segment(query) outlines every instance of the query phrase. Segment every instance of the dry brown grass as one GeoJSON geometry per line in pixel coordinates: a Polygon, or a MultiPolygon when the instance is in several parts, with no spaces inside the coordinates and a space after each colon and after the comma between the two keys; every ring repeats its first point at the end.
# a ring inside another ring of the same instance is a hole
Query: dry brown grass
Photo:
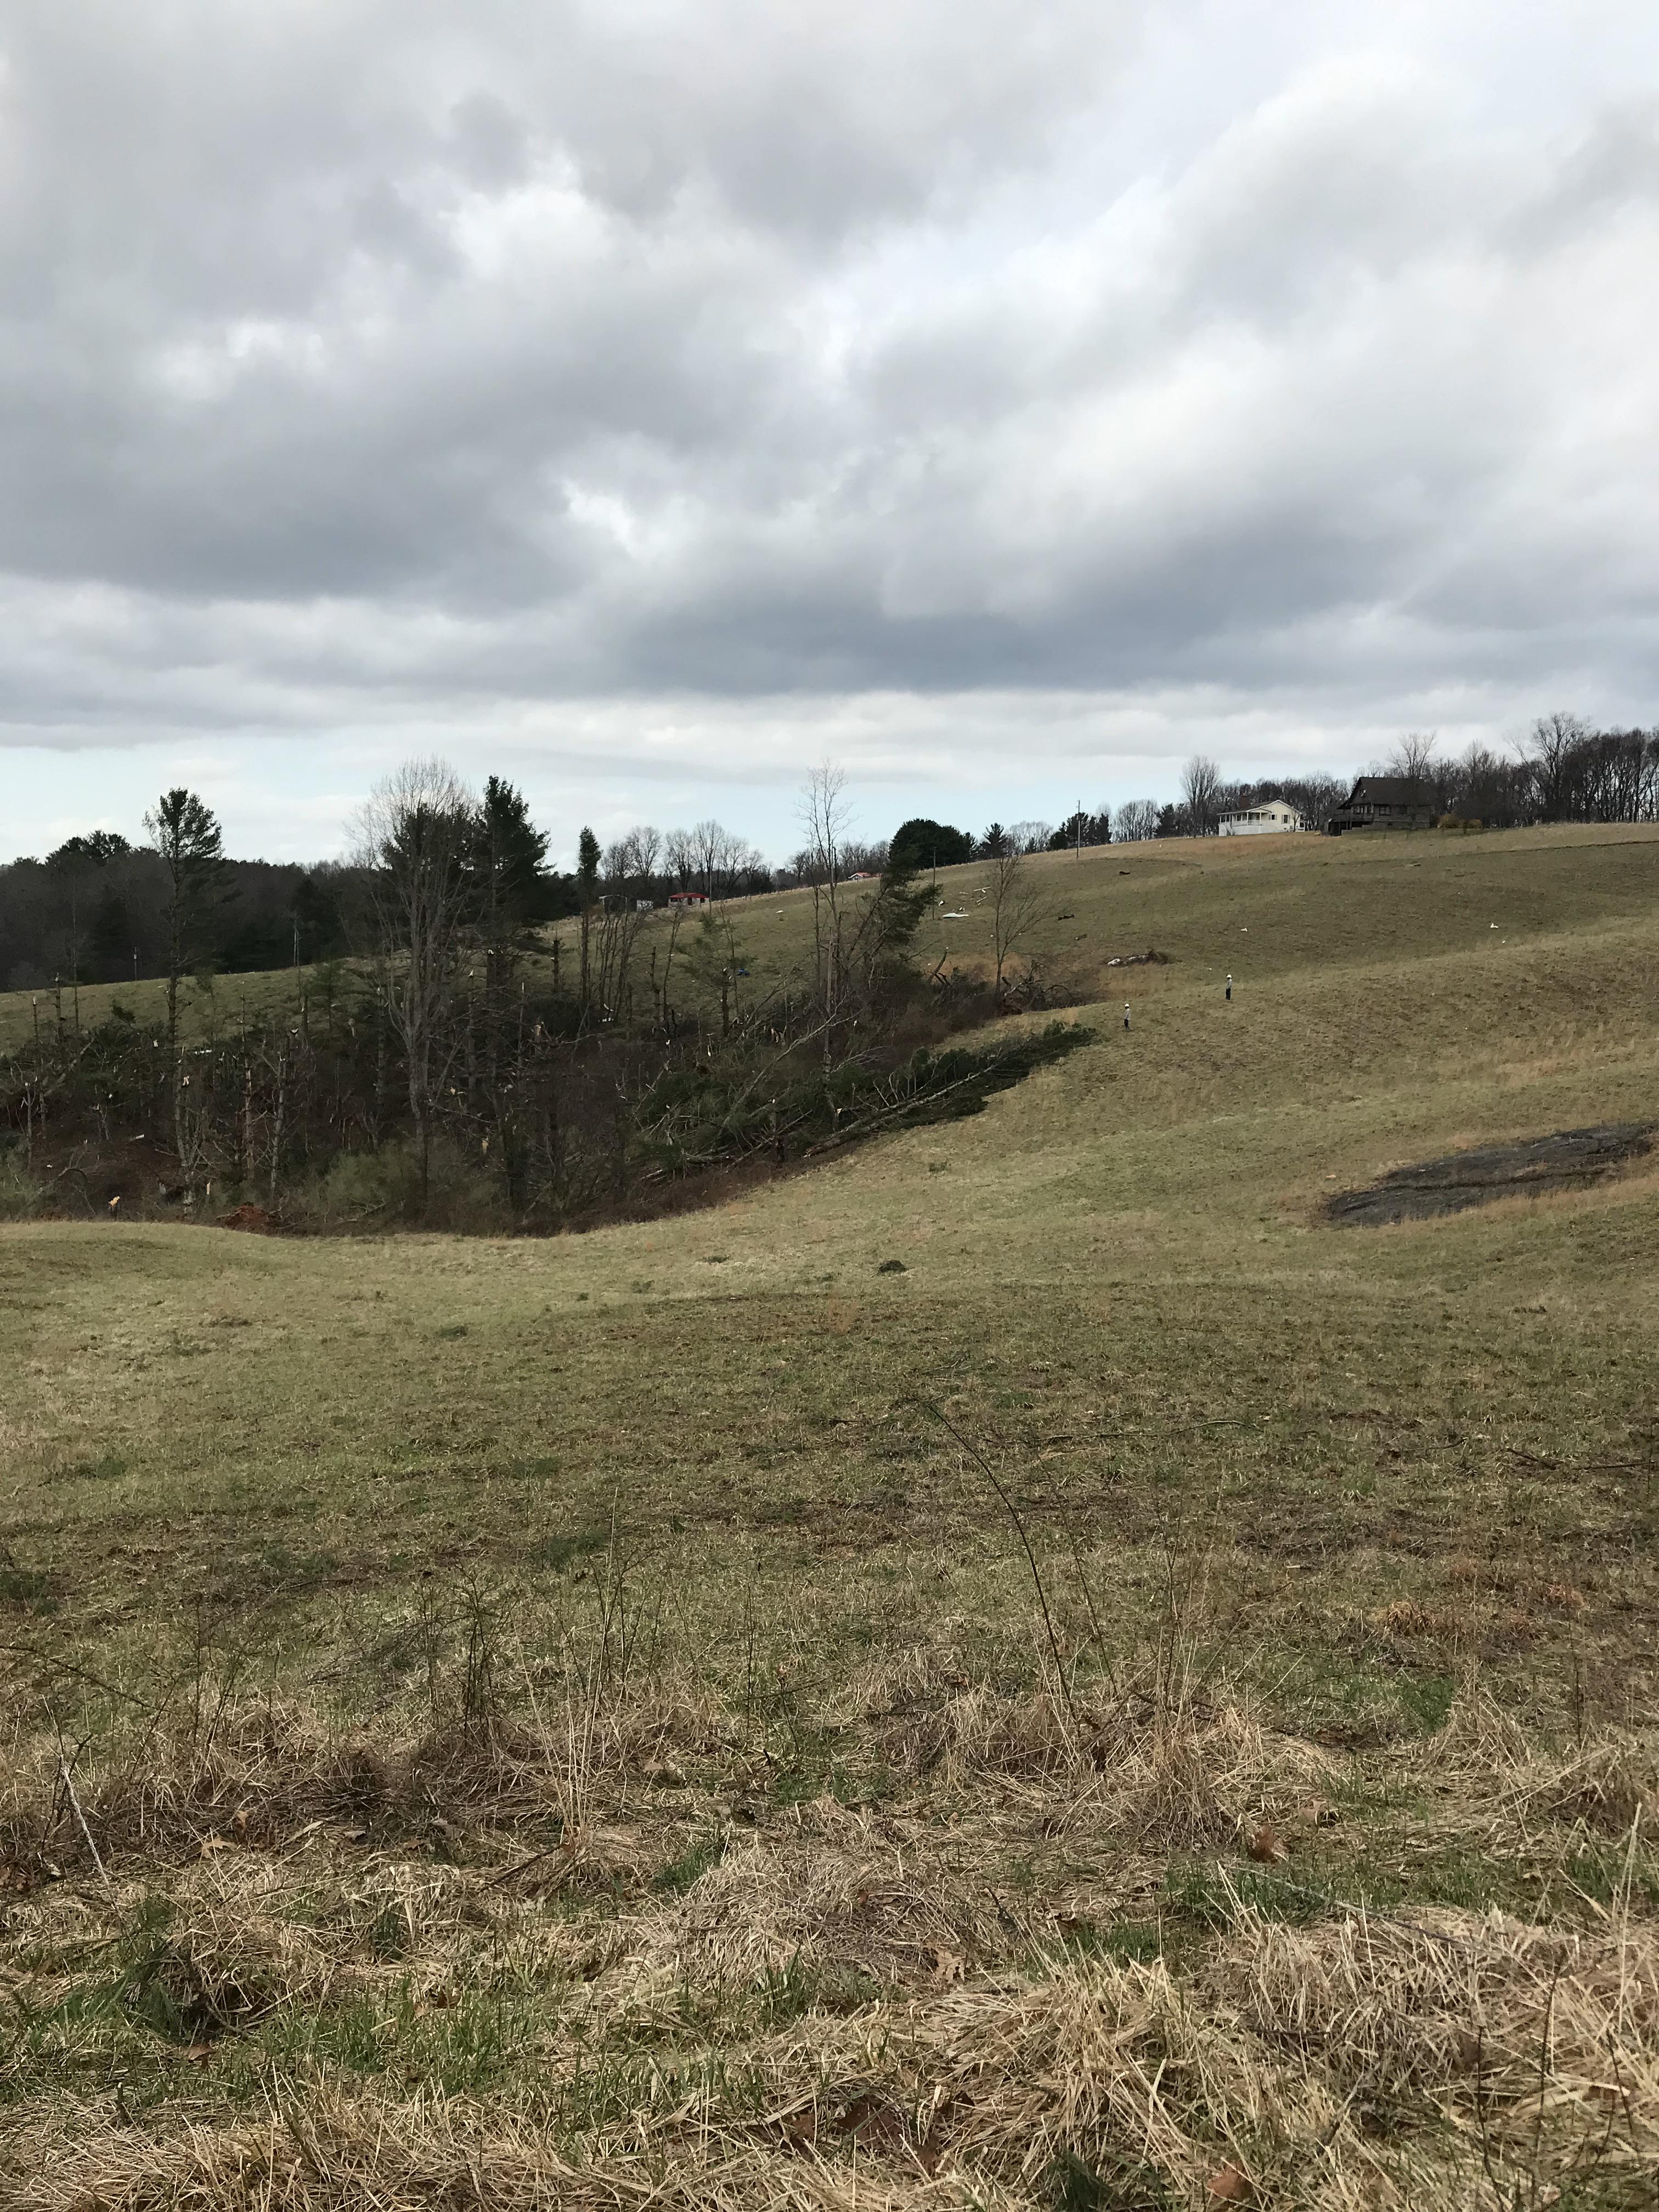
{"type": "Polygon", "coordinates": [[[61,2212],[556,2205],[848,2206],[1198,2203],[1231,2167],[1256,2201],[1344,2211],[1459,2203],[1638,2204],[1659,2179],[1659,1948],[1642,1837],[1658,1813],[1651,1741],[1613,1732],[1549,1755],[1473,1681],[1437,1735],[1366,1759],[1339,1755],[1271,1726],[1246,1690],[1169,1630],[1107,1696],[964,1683],[948,1649],[866,1666],[835,1700],[899,1778],[878,1802],[757,1802],[766,1751],[750,1719],[684,1680],[600,1668],[580,1648],[469,1727],[349,1740],[266,1703],[209,1699],[212,1724],[149,1729],[145,1758],[76,1768],[77,1797],[113,1885],[102,1894],[55,1781],[57,1737],[13,1741],[7,1806],[8,1923],[25,2029],[0,2075],[14,2121],[0,2149],[1,2201],[61,2212]],[[1370,1856],[1389,1834],[1400,1851],[1458,1852],[1487,1864],[1576,1866],[1587,1838],[1607,1843],[1616,1872],[1604,1899],[1546,1923],[1502,1908],[1366,1903],[1370,1856]],[[483,2082],[445,2079],[444,2039],[495,2007],[518,2021],[483,2082]],[[1370,1807],[1359,1856],[1342,1869],[1331,1844],[1380,1785],[1404,1810],[1403,1824],[1370,1807]],[[106,2017],[73,2005],[90,1956],[122,1961],[106,2017]],[[190,2075],[141,2126],[128,2112],[157,2066],[190,2075]],[[378,2056],[347,2059],[339,2023],[368,2021],[378,2056]],[[74,2088],[41,2100],[40,2068],[74,2088]]]}
{"type": "Polygon", "coordinates": [[[1319,1227],[1322,1193],[1470,1140],[1650,1115],[1659,1048],[1654,847],[1469,840],[1418,851],[1137,856],[1100,874],[1091,926],[1175,951],[1119,1030],[950,1132],[921,1131],[702,1215],[538,1244],[430,1238],[331,1245],[105,1225],[0,1232],[0,2203],[26,2208],[802,2207],[1181,2208],[1240,2201],[1327,2212],[1632,2212],[1659,2200],[1654,1684],[1656,1177],[1371,1235],[1319,1227]],[[1239,971],[1229,1010],[1208,967],[1239,971]]]}

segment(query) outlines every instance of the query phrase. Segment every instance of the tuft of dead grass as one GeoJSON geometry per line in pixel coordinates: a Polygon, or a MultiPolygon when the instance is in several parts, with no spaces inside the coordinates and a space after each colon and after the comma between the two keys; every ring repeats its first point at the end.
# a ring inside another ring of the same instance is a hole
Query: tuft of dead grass
{"type": "MultiPolygon", "coordinates": [[[[581,2206],[1034,2208],[1052,2204],[1063,2172],[1121,2202],[1197,2205],[1230,2172],[1259,2201],[1345,2212],[1535,2201],[1594,2181],[1596,2204],[1635,2206],[1659,2181],[1659,1929],[1637,1910],[1632,1875],[1652,1776],[1640,1741],[1608,1734],[1563,1757],[1535,1744],[1472,1682],[1437,1737],[1383,1755],[1395,1785],[1421,1795],[1438,1835],[1499,1850],[1627,1821],[1626,1876],[1589,1922],[1547,1925],[1500,1909],[1366,1908],[1300,1863],[1345,1763],[1277,1729],[1217,1680],[1161,1701],[1156,1670],[1100,1708],[943,1680],[918,1659],[904,1675],[911,1696],[934,1689],[930,1736],[905,1705],[906,1741],[951,1747],[915,1772],[913,1796],[852,1808],[826,1794],[735,1829],[680,1772],[658,1800],[641,1771],[596,1765],[581,1832],[562,1825],[558,1731],[544,1709],[538,1850],[444,1856],[337,1822],[266,1845],[226,1832],[174,1866],[159,1917],[130,1874],[112,1905],[49,1882],[10,1905],[37,1960],[28,2002],[41,2020],[73,1996],[84,1942],[117,1942],[134,2031],[169,2038],[196,2083],[138,2124],[88,2077],[86,2027],[58,2030],[70,2096],[41,2100],[11,2061],[14,2125],[0,2148],[0,2202],[56,2212],[320,2212],[581,2206]],[[331,2019],[360,2013],[443,2041],[515,2006],[487,2090],[394,2071],[377,2088],[319,2054],[331,2019]],[[1145,1956],[1056,1936],[1055,1893],[1077,1903],[1079,1848],[1096,1869],[1094,1910],[1145,1893],[1148,1870],[1197,1861],[1207,1901],[1202,1923],[1176,1922],[1145,1956]],[[653,1893],[644,1876],[662,1823],[713,1839],[684,1887],[653,1893]],[[1061,1859],[1047,1880],[1011,1887],[1006,1851],[1042,1838],[1061,1859]],[[634,1872],[605,1891],[565,1876],[610,1852],[634,1872]],[[240,2114],[207,2093],[241,2078],[253,2095],[240,2114]],[[1295,1846],[1254,1848],[1271,1820],[1295,1846]]],[[[503,1724],[493,1766],[466,1767],[495,1817],[527,1819],[537,1796],[524,1739],[503,1724]]],[[[606,1722],[615,1744],[658,1744],[672,1697],[640,1683],[647,1720],[606,1722]]],[[[302,1731],[232,1729],[223,1741],[289,1762],[302,1731]]],[[[404,1773],[406,1747],[369,1762],[378,1778],[404,1773]]],[[[895,1728],[890,1697],[867,1725],[895,1728]]]]}

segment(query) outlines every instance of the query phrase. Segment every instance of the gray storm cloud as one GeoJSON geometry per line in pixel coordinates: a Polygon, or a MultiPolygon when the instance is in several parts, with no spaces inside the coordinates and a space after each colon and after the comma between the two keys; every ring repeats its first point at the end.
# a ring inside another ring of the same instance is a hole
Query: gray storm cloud
{"type": "MultiPolygon", "coordinates": [[[[1024,698],[1036,720],[1154,702],[1179,750],[1185,700],[1328,733],[1437,698],[1475,726],[1534,689],[1654,717],[1657,111],[1626,67],[1559,91],[1541,46],[1525,112],[1470,91],[1498,23],[1478,8],[1403,15],[1385,52],[1358,11],[1295,9],[1266,76],[1239,11],[1000,0],[550,5],[337,0],[328,9],[190,3],[132,10],[13,3],[0,15],[0,704],[15,744],[121,744],[167,732],[305,732],[694,700],[701,743],[720,746],[720,705],[796,698],[810,720],[867,696],[885,745],[902,744],[907,700],[994,698],[957,741],[1002,744],[1024,698]]],[[[1637,10],[1601,12],[1644,53],[1637,10]]]]}

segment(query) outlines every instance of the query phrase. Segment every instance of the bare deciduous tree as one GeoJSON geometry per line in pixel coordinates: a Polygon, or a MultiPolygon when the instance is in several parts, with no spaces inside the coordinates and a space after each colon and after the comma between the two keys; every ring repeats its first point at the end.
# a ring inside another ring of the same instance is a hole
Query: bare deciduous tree
{"type": "Polygon", "coordinates": [[[1195,755],[1187,762],[1182,775],[1182,800],[1192,834],[1200,836],[1213,835],[1218,828],[1223,781],[1218,763],[1203,755],[1195,755]]]}
{"type": "Polygon", "coordinates": [[[1392,748],[1388,759],[1388,772],[1409,782],[1416,791],[1427,793],[1432,785],[1437,764],[1436,757],[1437,732],[1406,732],[1392,748]]]}
{"type": "Polygon", "coordinates": [[[1158,817],[1157,803],[1144,799],[1127,802],[1119,807],[1115,817],[1115,834],[1118,842],[1146,842],[1155,836],[1158,817]]]}
{"type": "Polygon", "coordinates": [[[611,1021],[627,1010],[629,1000],[629,971],[641,920],[632,900],[624,898],[604,904],[594,915],[591,946],[591,984],[602,1021],[611,1021]]]}
{"type": "Polygon", "coordinates": [[[1558,709],[1535,720],[1525,747],[1537,788],[1540,811],[1545,820],[1563,819],[1570,811],[1570,799],[1575,757],[1592,733],[1578,715],[1558,709]]]}
{"type": "Polygon", "coordinates": [[[638,824],[628,833],[626,842],[632,852],[634,873],[638,879],[647,881],[655,877],[662,855],[663,842],[661,833],[651,824],[638,824]]]}
{"type": "Polygon", "coordinates": [[[996,1000],[1000,1006],[1004,998],[1006,965],[1020,945],[1048,915],[1048,902],[1042,886],[1020,852],[1010,850],[993,860],[988,884],[996,1000]]]}
{"type": "Polygon", "coordinates": [[[816,999],[824,1021],[831,1024],[839,1018],[845,993],[845,949],[842,927],[842,851],[853,820],[844,772],[827,761],[811,772],[799,803],[799,817],[806,836],[804,852],[811,889],[816,999]]]}
{"type": "Polygon", "coordinates": [[[711,818],[696,823],[690,832],[695,882],[707,897],[713,898],[717,872],[724,866],[730,840],[728,834],[717,821],[711,818]]]}

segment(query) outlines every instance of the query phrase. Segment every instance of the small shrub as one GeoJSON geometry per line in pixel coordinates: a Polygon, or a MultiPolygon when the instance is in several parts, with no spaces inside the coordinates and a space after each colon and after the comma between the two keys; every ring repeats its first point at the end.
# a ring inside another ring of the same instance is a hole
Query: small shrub
{"type": "Polygon", "coordinates": [[[343,1226],[408,1221],[417,1218],[421,1210],[421,1179],[418,1161],[410,1146],[386,1146],[374,1152],[343,1152],[334,1160],[316,1188],[313,1208],[325,1223],[343,1226]]]}
{"type": "Polygon", "coordinates": [[[424,1188],[418,1151],[411,1143],[399,1139],[372,1151],[340,1152],[302,1197],[298,1208],[318,1228],[368,1231],[411,1226],[454,1233],[495,1233],[511,1224],[501,1194],[487,1171],[445,1140],[433,1144],[424,1188]]]}

